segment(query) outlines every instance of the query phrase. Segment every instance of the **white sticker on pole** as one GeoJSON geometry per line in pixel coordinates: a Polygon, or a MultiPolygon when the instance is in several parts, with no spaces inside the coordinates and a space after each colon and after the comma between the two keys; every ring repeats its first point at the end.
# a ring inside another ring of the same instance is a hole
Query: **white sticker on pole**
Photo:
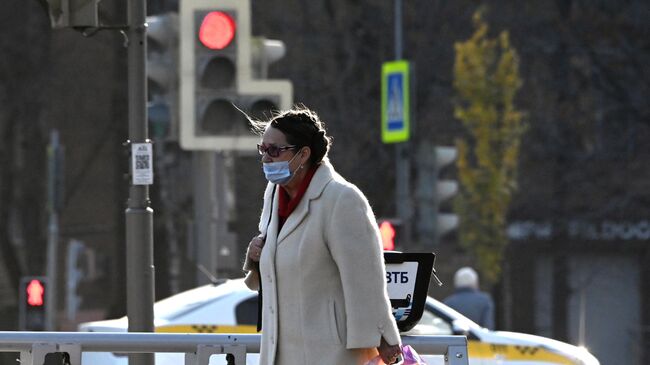
{"type": "Polygon", "coordinates": [[[149,185],[153,184],[152,147],[152,143],[132,143],[132,185],[149,185]]]}

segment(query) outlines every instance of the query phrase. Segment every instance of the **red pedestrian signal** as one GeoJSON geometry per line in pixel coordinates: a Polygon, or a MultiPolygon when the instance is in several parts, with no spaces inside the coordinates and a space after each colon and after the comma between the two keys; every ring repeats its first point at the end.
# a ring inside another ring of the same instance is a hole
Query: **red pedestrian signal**
{"type": "Polygon", "coordinates": [[[42,306],[44,303],[44,295],[45,289],[43,284],[40,280],[32,279],[29,283],[26,288],[27,298],[27,304],[31,306],[42,306]]]}
{"type": "Polygon", "coordinates": [[[19,315],[18,322],[20,331],[42,331],[46,329],[46,308],[48,305],[46,299],[46,293],[48,289],[46,276],[25,276],[21,278],[19,294],[19,315]]]}
{"type": "Polygon", "coordinates": [[[201,24],[199,31],[199,39],[204,46],[211,49],[221,50],[227,47],[231,43],[235,36],[236,28],[236,24],[232,17],[226,13],[219,11],[212,11],[205,15],[201,24]]]}
{"type": "Polygon", "coordinates": [[[395,240],[396,231],[392,223],[388,221],[384,221],[380,223],[379,228],[382,240],[383,248],[386,251],[392,251],[395,249],[395,245],[394,238],[395,240]]]}

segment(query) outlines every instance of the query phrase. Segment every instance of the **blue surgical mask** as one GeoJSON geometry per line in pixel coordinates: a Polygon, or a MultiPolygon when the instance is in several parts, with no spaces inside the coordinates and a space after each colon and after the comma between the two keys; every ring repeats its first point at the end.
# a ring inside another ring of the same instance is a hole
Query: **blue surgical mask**
{"type": "Polygon", "coordinates": [[[280,185],[284,185],[288,183],[293,177],[295,171],[291,173],[289,165],[298,155],[297,153],[291,160],[287,161],[271,162],[267,162],[263,163],[263,169],[266,179],[270,182],[274,184],[280,185]]]}

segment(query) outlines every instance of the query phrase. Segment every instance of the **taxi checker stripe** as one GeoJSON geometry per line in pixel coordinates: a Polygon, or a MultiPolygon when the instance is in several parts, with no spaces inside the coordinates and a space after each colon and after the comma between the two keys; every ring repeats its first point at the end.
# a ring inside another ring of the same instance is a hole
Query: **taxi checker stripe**
{"type": "Polygon", "coordinates": [[[155,331],[161,333],[257,333],[256,326],[252,325],[203,325],[195,324],[191,325],[187,324],[188,325],[178,325],[158,326],[155,331]]]}
{"type": "Polygon", "coordinates": [[[529,354],[533,355],[537,352],[539,348],[538,347],[526,346],[520,346],[516,345],[515,348],[518,351],[523,355],[529,354]]]}
{"type": "Polygon", "coordinates": [[[574,365],[575,363],[568,358],[559,354],[547,350],[541,347],[531,346],[482,343],[475,340],[468,340],[468,357],[476,359],[480,358],[485,359],[493,359],[497,356],[504,361],[533,361],[543,363],[549,363],[565,365],[574,365]]]}
{"type": "Polygon", "coordinates": [[[203,333],[212,333],[216,332],[217,326],[213,325],[193,325],[192,328],[196,331],[194,332],[203,333]]]}

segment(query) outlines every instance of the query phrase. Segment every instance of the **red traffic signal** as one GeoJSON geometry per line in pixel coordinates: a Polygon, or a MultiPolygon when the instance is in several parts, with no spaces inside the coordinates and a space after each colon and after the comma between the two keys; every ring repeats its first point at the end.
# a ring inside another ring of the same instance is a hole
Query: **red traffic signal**
{"type": "Polygon", "coordinates": [[[46,277],[42,276],[25,276],[20,279],[19,302],[19,315],[18,322],[20,331],[42,331],[46,329],[46,308],[48,304],[46,300],[46,291],[48,290],[46,277]]]}
{"type": "Polygon", "coordinates": [[[396,231],[394,225],[389,221],[382,221],[379,226],[379,230],[381,235],[383,247],[384,251],[393,251],[395,248],[395,239],[396,231]]]}
{"type": "Polygon", "coordinates": [[[180,79],[179,100],[179,136],[181,148],[190,150],[245,151],[252,149],[260,138],[250,131],[249,114],[255,118],[271,115],[274,110],[287,109],[292,105],[292,84],[287,80],[266,80],[268,64],[282,57],[283,50],[267,47],[267,40],[260,41],[251,39],[251,5],[249,0],[230,0],[226,1],[179,1],[179,49],[183,56],[179,58],[180,79]]]}
{"type": "Polygon", "coordinates": [[[44,302],[45,287],[41,281],[37,279],[32,279],[29,283],[26,288],[26,294],[27,294],[26,298],[28,306],[43,306],[44,302]]]}
{"type": "Polygon", "coordinates": [[[236,24],[232,17],[224,12],[216,11],[212,11],[205,15],[201,24],[199,31],[199,39],[204,46],[211,49],[221,50],[227,47],[231,43],[234,38],[236,30],[236,24]]]}

